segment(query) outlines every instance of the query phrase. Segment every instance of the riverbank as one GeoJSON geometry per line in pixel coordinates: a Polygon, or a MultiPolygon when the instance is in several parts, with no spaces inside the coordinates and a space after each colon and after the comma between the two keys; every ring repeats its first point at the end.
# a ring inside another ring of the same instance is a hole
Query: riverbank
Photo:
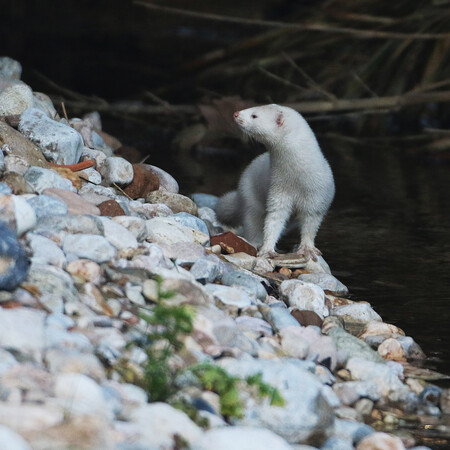
{"type": "Polygon", "coordinates": [[[408,448],[416,446],[415,431],[435,422],[450,410],[448,392],[426,382],[438,375],[415,368],[410,362],[425,357],[419,346],[399,328],[385,323],[368,302],[347,299],[348,289],[333,276],[325,260],[276,263],[239,252],[238,244],[212,237],[225,231],[215,217],[213,196],[195,195],[193,200],[179,193],[178,182],[161,168],[146,164],[132,164],[117,155],[121,142],[102,131],[100,115],[93,113],[79,119],[60,117],[49,99],[20,82],[20,64],[6,59],[1,60],[0,120],[0,204],[2,264],[0,276],[1,414],[0,438],[11,448],[185,448],[200,449],[257,448],[335,449],[408,448]],[[79,171],[60,166],[77,164],[81,161],[93,161],[91,166],[79,171]]]}

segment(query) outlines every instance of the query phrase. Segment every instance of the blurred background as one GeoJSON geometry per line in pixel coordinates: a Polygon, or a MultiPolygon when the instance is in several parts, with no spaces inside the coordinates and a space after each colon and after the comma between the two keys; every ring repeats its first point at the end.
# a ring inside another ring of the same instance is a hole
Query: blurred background
{"type": "MultiPolygon", "coordinates": [[[[430,358],[425,365],[450,374],[449,322],[450,278],[450,197],[449,193],[450,157],[450,0],[381,2],[374,0],[315,0],[179,1],[77,0],[35,2],[16,0],[2,6],[1,53],[23,63],[23,80],[35,90],[51,94],[59,111],[63,101],[71,117],[93,110],[101,111],[104,129],[122,140],[121,154],[133,161],[146,160],[169,171],[179,180],[183,194],[202,191],[218,195],[234,188],[242,168],[263,148],[240,140],[230,125],[231,111],[253,104],[274,102],[291,105],[304,114],[313,128],[334,171],[337,187],[336,199],[318,235],[318,244],[336,276],[348,286],[355,299],[369,301],[387,322],[400,326],[421,345],[430,358]]],[[[283,244],[287,250],[296,240],[295,235],[283,244]]]]}

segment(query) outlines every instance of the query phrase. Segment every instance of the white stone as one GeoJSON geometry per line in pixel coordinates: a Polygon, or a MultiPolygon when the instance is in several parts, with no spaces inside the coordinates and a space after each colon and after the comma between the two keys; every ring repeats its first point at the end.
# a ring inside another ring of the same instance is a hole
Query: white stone
{"type": "Polygon", "coordinates": [[[102,181],[102,177],[100,173],[92,167],[91,167],[89,168],[88,168],[78,172],[78,175],[84,179],[96,185],[100,185],[102,181]]]}
{"type": "MultiPolygon", "coordinates": [[[[21,155],[12,154],[8,154],[4,159],[4,168],[5,172],[14,172],[19,174],[24,175],[30,166],[29,162],[21,155]]],[[[3,158],[3,153],[1,152],[3,158]]]]}
{"type": "Polygon", "coordinates": [[[32,251],[32,263],[36,264],[51,265],[62,268],[66,265],[66,259],[64,253],[56,243],[49,239],[43,236],[31,233],[27,233],[27,241],[32,251]]]}
{"type": "Polygon", "coordinates": [[[63,240],[63,249],[66,255],[74,255],[80,258],[86,258],[98,263],[106,262],[112,260],[116,254],[115,248],[109,243],[107,239],[101,236],[88,234],[67,234],[63,240]]]}
{"type": "Polygon", "coordinates": [[[19,131],[40,147],[43,151],[45,157],[49,160],[58,164],[75,164],[79,161],[83,147],[83,140],[79,133],[69,126],[51,119],[41,110],[34,108],[29,108],[22,114],[19,124],[19,131]]]}
{"type": "Polygon", "coordinates": [[[103,417],[107,417],[109,412],[101,388],[94,380],[87,376],[82,374],[69,373],[57,375],[55,383],[55,395],[60,405],[64,408],[65,414],[74,415],[93,415],[103,417]]]}
{"type": "Polygon", "coordinates": [[[107,157],[109,157],[103,152],[104,151],[91,149],[87,147],[83,147],[82,153],[82,157],[86,156],[90,159],[94,159],[96,163],[96,166],[99,167],[105,162],[107,157]]]}
{"type": "Polygon", "coordinates": [[[288,450],[292,448],[284,439],[267,429],[262,428],[239,426],[227,427],[216,428],[206,431],[199,440],[195,441],[191,446],[191,450],[247,450],[288,450]]]}
{"type": "MultiPolygon", "coordinates": [[[[61,424],[64,418],[63,411],[60,407],[54,405],[12,404],[4,402],[0,402],[0,414],[2,425],[8,426],[18,433],[35,432],[42,432],[42,430],[61,424]]],[[[1,448],[6,448],[2,445],[1,448]]],[[[3,440],[0,443],[3,444],[3,440]]]]}
{"type": "Polygon", "coordinates": [[[104,178],[106,183],[109,185],[115,184],[124,185],[129,184],[133,180],[134,174],[133,168],[131,163],[121,157],[108,157],[104,162],[99,168],[99,171],[104,178]]]}
{"type": "Polygon", "coordinates": [[[20,115],[27,109],[33,106],[34,99],[33,98],[33,93],[30,87],[23,83],[10,86],[0,92],[0,115],[6,116],[11,115],[20,115]]]}
{"type": "Polygon", "coordinates": [[[50,119],[55,119],[59,117],[57,112],[49,96],[43,93],[39,92],[33,92],[33,107],[39,109],[47,115],[50,119]]]}
{"type": "Polygon", "coordinates": [[[297,278],[303,281],[319,285],[322,289],[330,291],[338,295],[344,295],[348,294],[348,288],[336,278],[333,275],[325,273],[310,273],[306,274],[302,274],[297,278]]]}
{"type": "Polygon", "coordinates": [[[6,426],[0,424],[0,442],[2,447],[6,450],[32,450],[28,444],[20,435],[16,433],[6,426]]]}
{"type": "Polygon", "coordinates": [[[157,174],[160,182],[160,190],[165,190],[174,193],[179,193],[179,187],[177,181],[168,173],[162,169],[153,165],[143,164],[146,168],[150,169],[157,174]]]}
{"type": "Polygon", "coordinates": [[[325,302],[325,294],[322,288],[314,284],[305,282],[298,280],[286,280],[281,283],[280,290],[281,294],[287,297],[289,306],[296,307],[302,310],[310,310],[316,312],[322,319],[330,314],[325,302]]]}
{"type": "Polygon", "coordinates": [[[354,303],[338,307],[333,310],[333,315],[340,316],[344,318],[350,319],[357,322],[361,322],[366,323],[372,321],[382,321],[382,319],[372,308],[369,303],[354,303]]]}
{"type": "Polygon", "coordinates": [[[135,236],[129,231],[124,227],[118,223],[108,218],[104,217],[99,217],[99,219],[102,223],[104,228],[104,236],[113,246],[119,250],[138,247],[138,243],[135,236]]]}
{"type": "Polygon", "coordinates": [[[396,450],[405,450],[402,440],[398,437],[382,432],[376,432],[362,439],[357,446],[357,450],[396,450]]]}
{"type": "Polygon", "coordinates": [[[165,403],[156,402],[150,404],[142,405],[132,410],[128,418],[130,420],[137,425],[147,448],[170,449],[175,445],[173,439],[175,434],[180,436],[190,444],[197,440],[201,437],[202,433],[201,429],[183,412],[165,403]]]}
{"type": "Polygon", "coordinates": [[[111,218],[112,221],[117,223],[126,228],[130,232],[134,235],[137,240],[140,241],[144,239],[146,235],[146,227],[145,220],[141,218],[132,216],[116,216],[111,218]]]}
{"type": "Polygon", "coordinates": [[[26,200],[20,196],[13,195],[12,197],[14,205],[14,209],[16,226],[16,231],[18,235],[20,235],[25,232],[33,228],[36,224],[37,220],[36,215],[33,209],[30,205],[26,200]]]}
{"type": "Polygon", "coordinates": [[[9,79],[19,80],[21,78],[22,68],[21,63],[9,57],[3,56],[5,57],[0,57],[0,76],[9,79]]]}
{"type": "Polygon", "coordinates": [[[244,288],[232,287],[215,284],[206,284],[205,287],[206,291],[210,293],[221,302],[226,305],[235,306],[242,308],[248,306],[255,303],[256,298],[245,290],[244,288]]]}
{"type": "Polygon", "coordinates": [[[24,177],[26,180],[33,188],[36,192],[41,193],[48,188],[56,188],[76,192],[76,190],[71,181],[65,178],[58,174],[55,170],[42,168],[41,167],[31,166],[24,175],[24,177]]]}
{"type": "Polygon", "coordinates": [[[194,242],[205,246],[209,240],[209,236],[195,229],[181,225],[170,217],[157,217],[146,221],[147,241],[165,244],[173,244],[179,242],[194,242]]]}

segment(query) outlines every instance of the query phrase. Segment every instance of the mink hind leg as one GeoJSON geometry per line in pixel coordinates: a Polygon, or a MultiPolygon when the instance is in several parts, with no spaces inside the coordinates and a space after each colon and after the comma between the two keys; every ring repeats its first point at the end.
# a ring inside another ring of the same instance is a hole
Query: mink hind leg
{"type": "Polygon", "coordinates": [[[323,255],[315,246],[315,238],[323,218],[322,214],[313,213],[309,214],[299,213],[297,217],[299,225],[301,238],[298,249],[296,253],[309,259],[317,260],[317,256],[323,255]]]}

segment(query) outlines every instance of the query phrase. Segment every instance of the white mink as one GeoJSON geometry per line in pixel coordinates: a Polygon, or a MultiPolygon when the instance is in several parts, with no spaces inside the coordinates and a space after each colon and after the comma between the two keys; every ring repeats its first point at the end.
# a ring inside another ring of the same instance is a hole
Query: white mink
{"type": "Polygon", "coordinates": [[[276,245],[290,217],[294,216],[300,231],[300,244],[296,253],[315,260],[321,253],[315,246],[314,241],[320,225],[334,197],[335,189],[333,176],[329,165],[322,153],[315,136],[309,125],[299,113],[290,108],[272,104],[247,109],[233,113],[237,124],[246,135],[265,145],[268,151],[254,159],[241,175],[237,191],[230,192],[219,199],[216,209],[219,220],[230,225],[243,225],[243,236],[252,243],[260,248],[258,253],[263,256],[274,256],[276,245]]]}

